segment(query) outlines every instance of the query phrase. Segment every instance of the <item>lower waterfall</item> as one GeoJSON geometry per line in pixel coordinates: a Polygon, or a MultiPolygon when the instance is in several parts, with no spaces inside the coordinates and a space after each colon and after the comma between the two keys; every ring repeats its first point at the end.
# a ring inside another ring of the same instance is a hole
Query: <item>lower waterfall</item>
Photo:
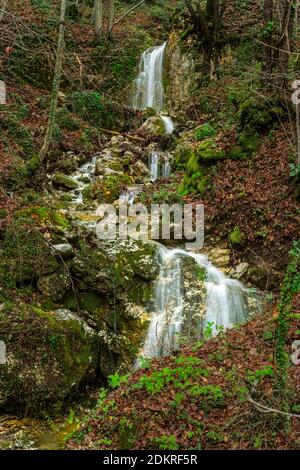
{"type": "Polygon", "coordinates": [[[185,322],[185,302],[182,284],[183,277],[182,262],[184,257],[192,258],[197,266],[205,269],[206,303],[206,310],[202,320],[199,335],[208,325],[212,335],[216,335],[220,328],[226,329],[245,321],[248,317],[247,298],[247,290],[240,282],[226,277],[221,271],[211,264],[205,255],[197,254],[180,249],[169,249],[157,243],[160,270],[158,278],[155,284],[153,307],[150,318],[150,323],[146,339],[140,355],[144,357],[156,357],[169,354],[178,348],[180,336],[185,322]]]}

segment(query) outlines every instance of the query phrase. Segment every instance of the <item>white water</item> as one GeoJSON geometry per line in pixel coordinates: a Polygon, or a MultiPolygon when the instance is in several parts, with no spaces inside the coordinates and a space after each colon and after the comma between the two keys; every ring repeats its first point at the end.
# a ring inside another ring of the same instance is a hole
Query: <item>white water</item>
{"type": "Polygon", "coordinates": [[[174,125],[173,121],[172,121],[171,117],[165,115],[161,115],[161,119],[163,120],[165,127],[166,132],[167,134],[171,134],[173,133],[175,128],[174,125]]]}
{"type": "Polygon", "coordinates": [[[159,112],[163,106],[163,59],[166,43],[157,47],[152,47],[146,50],[142,55],[139,68],[139,74],[135,82],[136,92],[134,96],[133,105],[134,108],[143,110],[148,107],[153,108],[159,112]]]}
{"type": "Polygon", "coordinates": [[[89,161],[82,165],[78,170],[72,177],[74,181],[78,184],[78,188],[71,192],[73,199],[73,204],[82,204],[83,200],[82,192],[85,186],[91,182],[94,175],[97,157],[95,156],[89,161]]]}
{"type": "Polygon", "coordinates": [[[147,336],[141,353],[142,357],[155,357],[168,354],[178,348],[178,340],[185,321],[184,306],[185,302],[182,285],[183,276],[182,263],[182,257],[194,258],[195,264],[206,270],[206,312],[201,324],[199,334],[209,325],[212,335],[216,335],[220,327],[226,329],[243,322],[247,319],[247,303],[246,290],[240,282],[228,278],[208,261],[206,256],[179,249],[169,249],[157,243],[160,268],[159,276],[156,282],[154,293],[154,304],[147,336]]]}
{"type": "Polygon", "coordinates": [[[149,158],[149,163],[150,181],[154,182],[160,178],[169,178],[171,174],[171,165],[169,159],[166,155],[159,155],[156,151],[155,153],[154,151],[150,153],[149,158]]]}
{"type": "Polygon", "coordinates": [[[155,152],[151,152],[149,158],[149,165],[150,177],[150,181],[154,182],[158,179],[159,175],[159,158],[157,153],[155,152]]]}
{"type": "MultiPolygon", "coordinates": [[[[133,108],[143,110],[149,107],[155,109],[158,113],[163,109],[164,99],[163,74],[163,60],[166,47],[166,43],[159,46],[153,47],[146,50],[142,55],[139,67],[139,73],[134,82],[135,88],[135,92],[133,100],[133,108]]],[[[174,124],[170,116],[165,115],[161,115],[161,118],[164,124],[165,128],[167,134],[172,134],[174,130],[174,124]]]]}

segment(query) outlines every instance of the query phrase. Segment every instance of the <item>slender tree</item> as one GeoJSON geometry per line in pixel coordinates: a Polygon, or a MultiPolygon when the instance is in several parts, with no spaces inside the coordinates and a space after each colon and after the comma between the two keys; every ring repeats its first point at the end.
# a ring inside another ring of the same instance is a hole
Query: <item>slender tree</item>
{"type": "Polygon", "coordinates": [[[0,23],[3,19],[5,14],[6,8],[8,1],[6,0],[2,0],[0,3],[0,23]]]}
{"type": "Polygon", "coordinates": [[[65,24],[67,5],[67,0],[61,0],[61,6],[59,28],[59,32],[57,48],[56,61],[52,88],[52,92],[50,108],[48,123],[43,145],[40,154],[40,161],[43,161],[47,153],[52,139],[56,116],[57,106],[60,84],[62,69],[63,56],[64,52],[65,40],[65,24]]]}
{"type": "Polygon", "coordinates": [[[97,37],[101,38],[103,35],[103,1],[101,0],[95,0],[94,5],[94,22],[95,32],[97,36],[97,37]]]}
{"type": "Polygon", "coordinates": [[[115,12],[115,0],[109,0],[109,8],[108,25],[108,36],[112,35],[111,34],[114,22],[115,12]]]}
{"type": "Polygon", "coordinates": [[[273,39],[273,0],[264,0],[264,8],[263,12],[264,22],[264,41],[263,48],[262,71],[262,83],[265,85],[270,83],[271,79],[271,75],[273,67],[273,51],[272,47],[273,39]]]}

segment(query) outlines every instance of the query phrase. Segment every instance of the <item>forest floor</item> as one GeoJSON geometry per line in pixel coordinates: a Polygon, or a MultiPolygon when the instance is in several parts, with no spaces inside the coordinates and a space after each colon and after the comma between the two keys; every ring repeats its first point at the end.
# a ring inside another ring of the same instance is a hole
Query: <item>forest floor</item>
{"type": "MultiPolygon", "coordinates": [[[[143,363],[142,368],[128,377],[112,376],[111,385],[117,389],[109,393],[106,398],[102,395],[93,411],[88,415],[81,425],[79,431],[70,438],[67,447],[73,449],[188,449],[300,449],[299,430],[299,419],[293,417],[288,420],[277,412],[285,408],[274,380],[276,369],[273,359],[274,353],[274,336],[278,311],[270,306],[269,311],[238,328],[222,333],[218,337],[184,348],[175,355],[143,363]],[[259,409],[260,405],[266,408],[259,409]]],[[[289,369],[286,392],[292,410],[299,415],[299,366],[294,365],[289,369]]],[[[288,349],[290,353],[293,340],[297,337],[297,320],[291,321],[287,339],[288,349]]],[[[294,313],[299,312],[299,303],[294,309],[294,313]]]]}

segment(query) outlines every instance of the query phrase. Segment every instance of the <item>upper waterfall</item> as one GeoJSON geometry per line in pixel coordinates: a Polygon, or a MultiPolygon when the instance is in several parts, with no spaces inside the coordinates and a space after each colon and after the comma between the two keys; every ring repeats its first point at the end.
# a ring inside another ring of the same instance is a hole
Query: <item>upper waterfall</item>
{"type": "Polygon", "coordinates": [[[134,83],[135,85],[135,93],[133,101],[133,107],[137,109],[144,109],[148,107],[154,108],[158,112],[162,110],[163,106],[164,91],[163,86],[163,59],[166,46],[166,42],[160,46],[152,47],[143,52],[140,63],[139,70],[139,74],[134,83]]]}

